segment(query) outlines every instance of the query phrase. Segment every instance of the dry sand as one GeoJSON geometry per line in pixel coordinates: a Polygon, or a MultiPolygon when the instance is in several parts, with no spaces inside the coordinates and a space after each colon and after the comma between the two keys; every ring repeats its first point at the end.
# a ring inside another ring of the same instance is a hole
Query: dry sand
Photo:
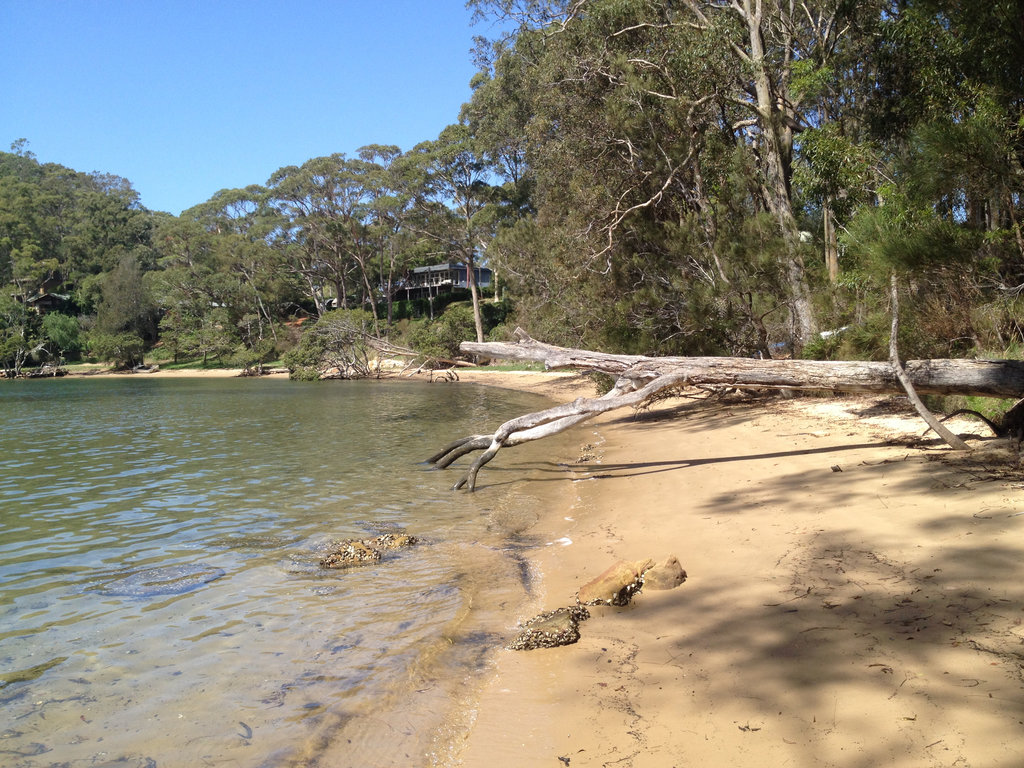
{"type": "MultiPolygon", "coordinates": [[[[545,588],[541,610],[569,605],[578,587],[619,559],[679,557],[690,578],[674,591],[643,591],[625,608],[594,608],[577,645],[524,652],[501,651],[472,711],[473,726],[457,737],[455,766],[553,766],[715,767],[720,766],[1019,766],[1024,764],[1024,506],[1021,464],[993,439],[972,440],[977,449],[965,459],[934,442],[910,446],[924,425],[906,412],[905,398],[800,399],[721,402],[667,401],[641,417],[623,410],[578,430],[582,452],[573,472],[576,503],[552,515],[550,536],[572,541],[539,552],[545,588]]],[[[489,383],[541,391],[564,401],[585,393],[579,378],[497,374],[489,383]]],[[[964,420],[953,429],[984,436],[984,426],[964,420]]]]}

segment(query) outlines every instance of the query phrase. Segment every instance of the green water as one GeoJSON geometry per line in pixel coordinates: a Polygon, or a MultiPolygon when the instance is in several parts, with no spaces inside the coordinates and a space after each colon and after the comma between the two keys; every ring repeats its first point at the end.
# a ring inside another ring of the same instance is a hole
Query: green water
{"type": "Polygon", "coordinates": [[[424,750],[454,681],[477,675],[531,596],[529,550],[546,544],[530,527],[568,480],[560,468],[542,457],[559,453],[551,444],[508,451],[483,472],[481,490],[471,495],[448,490],[456,476],[418,463],[452,438],[492,428],[506,418],[547,405],[538,397],[464,384],[139,379],[20,381],[0,385],[0,764],[23,766],[336,765],[339,738],[349,765],[377,765],[390,760],[370,722],[392,723],[397,710],[408,724],[400,740],[413,750],[424,750]],[[318,561],[335,541],[404,529],[423,541],[373,566],[347,571],[324,571],[318,561]]]}

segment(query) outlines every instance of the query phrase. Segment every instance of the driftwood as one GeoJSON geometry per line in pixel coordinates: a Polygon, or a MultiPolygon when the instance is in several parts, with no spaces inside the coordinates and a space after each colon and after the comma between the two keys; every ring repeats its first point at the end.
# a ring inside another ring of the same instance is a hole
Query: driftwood
{"type": "MultiPolygon", "coordinates": [[[[490,343],[462,342],[461,351],[490,358],[543,362],[548,370],[572,368],[606,373],[616,377],[616,383],[608,393],[598,398],[585,398],[507,421],[491,434],[470,435],[450,443],[428,460],[441,468],[474,451],[483,451],[452,489],[474,490],[478,473],[503,448],[556,434],[602,413],[643,403],[655,394],[684,385],[718,385],[741,389],[769,388],[888,394],[906,393],[894,366],[890,362],[779,360],[715,357],[654,357],[609,354],[554,346],[536,341],[517,328],[518,343],[490,343]]],[[[1008,398],[1024,397],[1024,360],[908,360],[901,371],[915,390],[923,394],[953,394],[1008,398]]]]}

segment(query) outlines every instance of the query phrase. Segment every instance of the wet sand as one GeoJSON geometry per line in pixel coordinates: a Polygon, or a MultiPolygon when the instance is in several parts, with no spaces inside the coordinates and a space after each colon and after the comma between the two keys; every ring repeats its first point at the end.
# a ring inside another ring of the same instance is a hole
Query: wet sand
{"type": "MultiPolygon", "coordinates": [[[[976,449],[965,458],[934,442],[909,446],[924,430],[900,397],[699,402],[677,398],[639,416],[625,409],[576,428],[581,449],[573,474],[577,500],[551,516],[549,536],[572,542],[537,553],[544,581],[543,610],[571,604],[578,587],[619,559],[678,557],[690,578],[674,591],[643,591],[625,608],[594,608],[577,645],[524,652],[500,651],[444,764],[498,768],[517,766],[921,766],[1019,766],[1024,734],[1024,579],[1024,471],[1003,444],[986,437],[969,441],[976,449]]],[[[592,393],[580,379],[561,378],[548,393],[562,401],[592,393]]],[[[501,386],[549,387],[541,378],[499,376],[501,386]]],[[[984,425],[970,420],[951,422],[958,433],[986,436],[984,425]]]]}

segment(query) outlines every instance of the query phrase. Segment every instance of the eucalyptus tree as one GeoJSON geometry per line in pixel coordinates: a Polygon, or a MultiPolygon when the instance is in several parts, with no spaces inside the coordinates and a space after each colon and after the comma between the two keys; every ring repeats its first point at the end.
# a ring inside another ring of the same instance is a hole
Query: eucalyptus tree
{"type": "MultiPolygon", "coordinates": [[[[683,0],[675,4],[643,0],[480,0],[471,3],[481,15],[495,14],[518,25],[514,34],[498,43],[474,98],[483,113],[513,115],[506,136],[527,136],[525,156],[537,214],[509,244],[512,252],[537,239],[577,250],[575,271],[566,253],[566,275],[598,274],[613,282],[611,296],[620,296],[618,319],[630,333],[649,328],[663,339],[696,339],[702,316],[721,321],[722,334],[708,327],[710,348],[716,338],[739,351],[750,346],[737,324],[757,328],[787,312],[786,334],[798,348],[813,336],[818,322],[810,294],[824,262],[833,280],[838,277],[838,231],[860,205],[873,205],[883,149],[872,141],[873,105],[879,90],[884,22],[899,4],[883,0],[683,0]],[[801,233],[816,220],[821,221],[824,259],[808,261],[814,250],[801,233]],[[525,96],[497,107],[492,94],[513,91],[498,84],[524,84],[514,91],[525,96]],[[636,303],[624,301],[624,292],[634,293],[636,303]]],[[[602,290],[595,280],[586,281],[595,297],[602,290]]]]}
{"type": "Polygon", "coordinates": [[[293,166],[280,169],[269,179],[270,200],[284,221],[280,231],[281,240],[290,245],[294,259],[293,268],[304,280],[320,315],[324,314],[328,308],[321,287],[324,282],[333,286],[339,308],[349,305],[351,295],[360,294],[358,302],[372,312],[377,332],[376,300],[379,294],[371,277],[373,246],[368,228],[373,195],[367,185],[367,177],[375,166],[365,160],[351,159],[340,153],[309,160],[300,167],[293,166]]]}
{"type": "Polygon", "coordinates": [[[267,204],[267,190],[256,184],[242,189],[220,191],[204,206],[207,225],[216,235],[214,240],[218,271],[229,277],[235,284],[229,305],[234,322],[247,346],[252,347],[265,340],[277,341],[276,326],[293,296],[292,288],[283,277],[284,266],[281,252],[271,246],[271,236],[277,225],[277,218],[267,204]]]}
{"type": "Polygon", "coordinates": [[[483,328],[477,272],[479,258],[494,234],[493,202],[492,174],[468,125],[459,123],[450,125],[441,131],[437,139],[420,143],[402,158],[402,172],[407,178],[419,178],[415,203],[421,218],[416,230],[442,256],[465,266],[472,301],[475,330],[478,342],[483,340],[483,328]]]}
{"type": "Polygon", "coordinates": [[[132,256],[145,270],[152,267],[155,257],[150,243],[154,216],[140,204],[138,195],[126,179],[108,174],[83,173],[52,163],[41,164],[21,141],[15,143],[13,153],[0,153],[0,281],[13,284],[18,295],[32,296],[45,289],[73,295],[80,311],[91,312],[100,297],[103,274],[112,271],[125,256],[132,256]]]}
{"type": "Polygon", "coordinates": [[[361,177],[367,199],[365,211],[368,240],[375,263],[376,283],[385,300],[387,321],[389,328],[393,318],[393,303],[396,281],[409,265],[409,259],[415,252],[414,237],[407,226],[414,214],[415,179],[402,175],[401,149],[393,145],[369,145],[359,149],[359,157],[364,163],[361,177]]]}
{"type": "Polygon", "coordinates": [[[183,354],[221,357],[237,348],[269,354],[278,340],[278,326],[297,296],[285,270],[282,253],[269,242],[277,220],[266,204],[266,189],[255,184],[243,189],[221,190],[208,201],[185,211],[180,218],[163,221],[158,231],[158,242],[162,255],[159,270],[150,276],[165,312],[161,324],[165,343],[183,354]]]}

